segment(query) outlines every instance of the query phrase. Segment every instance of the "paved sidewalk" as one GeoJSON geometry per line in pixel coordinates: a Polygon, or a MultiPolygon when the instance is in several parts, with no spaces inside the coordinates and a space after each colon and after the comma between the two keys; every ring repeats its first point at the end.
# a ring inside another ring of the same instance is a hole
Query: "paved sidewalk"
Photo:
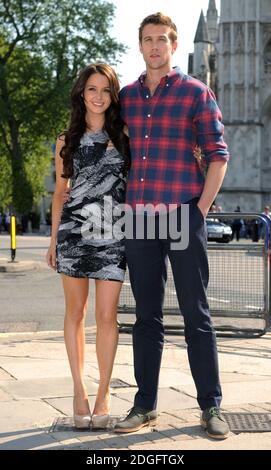
{"type": "Polygon", "coordinates": [[[30,271],[46,267],[46,263],[41,261],[22,260],[18,261],[11,262],[8,258],[4,257],[0,257],[0,272],[11,273],[17,273],[30,271]]]}
{"type": "MultiPolygon", "coordinates": [[[[95,432],[91,431],[79,432],[67,427],[71,422],[72,410],[72,383],[62,334],[58,332],[41,332],[37,333],[4,334],[0,335],[0,449],[84,449],[88,450],[115,449],[147,450],[244,449],[264,449],[271,450],[271,432],[233,434],[225,441],[215,441],[208,438],[199,425],[199,412],[195,396],[195,390],[188,364],[185,344],[183,336],[168,336],[165,346],[160,379],[160,386],[158,407],[160,414],[159,424],[153,428],[144,428],[139,432],[127,435],[116,435],[111,430],[95,432]],[[56,418],[62,418],[63,427],[57,426],[53,426],[56,418]]],[[[240,339],[218,338],[218,345],[224,397],[222,405],[224,410],[230,412],[271,412],[271,372],[270,361],[271,331],[264,336],[256,339],[240,339]]],[[[112,423],[132,407],[133,397],[136,390],[133,374],[131,336],[127,334],[121,334],[112,380],[112,423]]],[[[86,375],[91,407],[93,406],[98,382],[98,370],[95,354],[95,331],[90,327],[87,331],[86,366],[86,375]]]]}

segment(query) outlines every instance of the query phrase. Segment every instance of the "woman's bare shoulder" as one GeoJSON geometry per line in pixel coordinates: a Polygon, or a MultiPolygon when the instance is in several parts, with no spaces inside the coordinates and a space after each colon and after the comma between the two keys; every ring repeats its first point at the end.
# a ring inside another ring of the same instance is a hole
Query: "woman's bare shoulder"
{"type": "Polygon", "coordinates": [[[60,133],[57,137],[56,142],[56,144],[57,148],[59,149],[63,147],[65,143],[65,132],[60,133]]]}

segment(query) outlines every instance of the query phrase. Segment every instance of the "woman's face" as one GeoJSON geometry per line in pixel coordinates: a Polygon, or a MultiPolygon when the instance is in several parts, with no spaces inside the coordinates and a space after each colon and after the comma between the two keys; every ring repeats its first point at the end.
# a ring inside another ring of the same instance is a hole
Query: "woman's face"
{"type": "Polygon", "coordinates": [[[99,114],[103,114],[107,110],[111,103],[111,96],[110,92],[109,81],[107,77],[99,73],[93,73],[88,79],[86,83],[83,95],[84,100],[87,111],[95,115],[99,114]]]}

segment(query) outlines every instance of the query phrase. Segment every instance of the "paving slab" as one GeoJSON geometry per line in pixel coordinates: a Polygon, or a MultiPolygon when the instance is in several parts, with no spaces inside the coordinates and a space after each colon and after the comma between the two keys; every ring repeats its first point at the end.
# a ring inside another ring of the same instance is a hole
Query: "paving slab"
{"type": "MultiPolygon", "coordinates": [[[[9,394],[15,399],[33,399],[54,397],[73,396],[73,388],[72,379],[69,377],[59,377],[61,378],[51,377],[53,378],[48,378],[28,380],[20,380],[13,382],[0,382],[0,388],[9,394]]],[[[86,379],[86,384],[88,388],[89,393],[96,394],[98,387],[97,385],[93,383],[90,379],[86,379]]]]}
{"type": "Polygon", "coordinates": [[[252,433],[246,434],[242,433],[238,435],[232,434],[228,439],[222,440],[212,440],[207,437],[203,437],[200,439],[189,440],[185,439],[177,442],[160,443],[145,444],[143,443],[139,445],[136,444],[130,447],[131,450],[184,450],[255,450],[271,450],[271,433],[261,433],[259,438],[259,433],[252,433]]]}
{"type": "MultiPolygon", "coordinates": [[[[42,336],[38,333],[6,334],[0,335],[0,449],[43,449],[110,450],[114,449],[149,450],[177,450],[248,449],[271,450],[271,432],[231,434],[226,441],[214,441],[208,438],[199,425],[200,412],[196,399],[196,393],[189,367],[185,345],[182,337],[167,340],[163,356],[158,404],[160,418],[157,426],[144,428],[138,432],[125,435],[116,435],[111,430],[78,432],[71,427],[69,431],[52,431],[52,424],[56,418],[72,417],[72,382],[63,339],[63,334],[58,332],[43,332],[42,336]]],[[[267,333],[264,337],[255,339],[228,339],[218,341],[222,387],[224,397],[221,408],[227,412],[267,413],[271,411],[271,378],[270,357],[271,333],[267,333]]],[[[132,406],[136,390],[133,374],[133,357],[131,339],[129,335],[120,335],[120,341],[112,379],[116,386],[112,387],[112,424],[126,413],[132,406]],[[128,383],[129,387],[122,387],[119,380],[128,383]]],[[[86,378],[91,407],[93,407],[98,384],[99,373],[95,353],[95,336],[92,329],[87,333],[86,378]]]]}
{"type": "Polygon", "coordinates": [[[30,431],[40,426],[45,427],[49,427],[55,417],[61,416],[61,413],[42,400],[24,400],[16,401],[14,400],[9,402],[0,402],[1,430],[1,438],[5,436],[8,433],[16,434],[16,433],[20,434],[22,430],[28,429],[30,431]]]}
{"type": "Polygon", "coordinates": [[[64,450],[65,447],[52,437],[41,430],[37,430],[34,432],[24,432],[12,435],[10,435],[5,438],[1,438],[0,446],[0,450],[60,450],[64,450]]]}

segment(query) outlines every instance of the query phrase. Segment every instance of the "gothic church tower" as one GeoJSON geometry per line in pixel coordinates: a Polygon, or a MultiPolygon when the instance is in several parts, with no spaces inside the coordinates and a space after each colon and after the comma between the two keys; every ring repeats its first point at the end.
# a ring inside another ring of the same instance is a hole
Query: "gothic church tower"
{"type": "Polygon", "coordinates": [[[216,56],[217,58],[216,44],[218,37],[218,13],[216,7],[215,0],[209,0],[209,5],[206,18],[205,18],[202,10],[201,12],[194,40],[194,53],[189,54],[189,58],[188,73],[202,81],[212,88],[216,93],[217,89],[217,81],[216,56]]]}
{"type": "Polygon", "coordinates": [[[232,157],[219,199],[225,209],[233,210],[238,205],[245,211],[261,211],[264,205],[271,203],[271,0],[221,0],[220,30],[218,48],[218,96],[219,104],[222,110],[225,127],[225,139],[229,146],[232,157]]]}

